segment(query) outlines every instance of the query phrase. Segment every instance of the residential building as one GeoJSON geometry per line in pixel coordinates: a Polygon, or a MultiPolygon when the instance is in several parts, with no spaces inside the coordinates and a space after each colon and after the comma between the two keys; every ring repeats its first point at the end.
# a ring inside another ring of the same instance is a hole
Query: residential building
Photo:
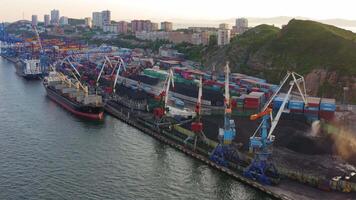
{"type": "Polygon", "coordinates": [[[37,26],[38,24],[38,16],[36,15],[32,15],[31,25],[33,26],[37,26]]]}
{"type": "Polygon", "coordinates": [[[68,25],[69,24],[68,21],[68,17],[62,16],[61,18],[60,16],[59,24],[63,26],[64,25],[68,25]]]}
{"type": "Polygon", "coordinates": [[[105,25],[111,24],[111,12],[108,10],[103,11],[101,12],[102,18],[102,24],[105,25]]]}
{"type": "Polygon", "coordinates": [[[217,32],[218,28],[212,27],[188,27],[188,30],[195,32],[208,32],[206,31],[213,32],[217,32]]]}
{"type": "Polygon", "coordinates": [[[136,38],[143,40],[149,40],[153,41],[158,40],[169,40],[169,37],[168,32],[158,31],[154,32],[136,32],[135,34],[136,38]]]}
{"type": "Polygon", "coordinates": [[[229,24],[225,23],[223,23],[219,25],[219,29],[229,29],[229,24]]]}
{"type": "Polygon", "coordinates": [[[235,27],[236,25],[235,31],[237,34],[241,34],[248,30],[248,20],[245,18],[238,18],[237,20],[236,18],[236,22],[235,27]]]}
{"type": "Polygon", "coordinates": [[[100,12],[93,12],[92,15],[92,26],[95,27],[100,27],[100,29],[103,25],[102,20],[102,13],[100,12]]]}
{"type": "Polygon", "coordinates": [[[50,15],[46,14],[44,16],[44,26],[49,26],[50,24],[50,15]]]}
{"type": "Polygon", "coordinates": [[[118,33],[118,24],[104,24],[103,27],[103,31],[105,32],[114,33],[118,33]]]}
{"type": "Polygon", "coordinates": [[[164,21],[166,22],[161,22],[161,30],[164,31],[169,32],[173,30],[173,23],[171,22],[164,21]]]}
{"type": "Polygon", "coordinates": [[[90,17],[86,17],[85,20],[85,26],[91,28],[92,26],[92,19],[90,17]]]}
{"type": "Polygon", "coordinates": [[[119,21],[118,24],[118,28],[117,26],[118,32],[119,33],[126,34],[128,31],[128,22],[123,21],[119,21]]]}
{"type": "Polygon", "coordinates": [[[218,32],[218,44],[219,46],[223,46],[229,44],[230,42],[230,30],[228,29],[219,29],[218,32]]]}
{"type": "Polygon", "coordinates": [[[54,9],[54,10],[51,11],[51,24],[54,25],[58,25],[59,23],[60,15],[59,10],[54,9]]]}
{"type": "Polygon", "coordinates": [[[157,23],[153,23],[149,20],[132,20],[131,23],[131,32],[135,33],[138,32],[150,32],[158,30],[158,25],[157,23]]]}
{"type": "Polygon", "coordinates": [[[193,33],[192,36],[191,43],[195,45],[207,45],[209,42],[210,35],[214,33],[210,31],[202,31],[204,32],[193,33]]]}
{"type": "Polygon", "coordinates": [[[191,33],[175,32],[168,32],[169,34],[169,38],[168,40],[176,44],[179,43],[185,42],[190,43],[191,43],[192,35],[191,33]]]}
{"type": "Polygon", "coordinates": [[[158,23],[151,23],[151,30],[154,31],[158,31],[158,23]]]}

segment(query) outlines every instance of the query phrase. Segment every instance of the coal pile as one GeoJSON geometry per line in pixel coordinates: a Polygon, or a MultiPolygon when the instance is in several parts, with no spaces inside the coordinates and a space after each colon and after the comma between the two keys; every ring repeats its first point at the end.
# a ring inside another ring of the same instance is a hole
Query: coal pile
{"type": "MultiPolygon", "coordinates": [[[[205,100],[211,101],[212,105],[215,106],[222,106],[224,101],[224,97],[221,91],[216,91],[208,89],[203,88],[202,97],[205,100]]],[[[198,88],[196,85],[181,83],[175,83],[174,89],[173,91],[177,93],[185,95],[190,97],[197,98],[198,94],[198,88]]]]}
{"type": "Polygon", "coordinates": [[[130,99],[137,100],[144,100],[148,98],[149,97],[147,93],[144,91],[137,88],[133,89],[134,88],[127,87],[123,85],[118,85],[116,89],[116,92],[118,95],[125,96],[129,97],[130,99]]]}
{"type": "Polygon", "coordinates": [[[159,83],[160,79],[158,78],[152,77],[145,75],[131,75],[131,76],[127,78],[129,78],[136,81],[147,84],[152,85],[157,85],[159,83]]]}

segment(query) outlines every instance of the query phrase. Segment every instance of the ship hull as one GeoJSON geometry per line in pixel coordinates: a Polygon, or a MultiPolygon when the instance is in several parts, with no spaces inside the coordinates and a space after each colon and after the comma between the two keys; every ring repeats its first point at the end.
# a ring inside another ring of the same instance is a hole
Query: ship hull
{"type": "Polygon", "coordinates": [[[24,69],[26,64],[25,63],[23,60],[21,60],[15,64],[16,72],[18,75],[26,79],[27,80],[38,80],[42,78],[42,73],[25,73],[25,69],[24,69]]]}
{"type": "Polygon", "coordinates": [[[93,108],[89,108],[84,106],[79,105],[71,101],[64,97],[53,89],[45,86],[47,94],[48,97],[68,111],[77,116],[80,117],[87,119],[94,120],[102,120],[103,118],[103,113],[104,111],[102,107],[93,108]],[[89,111],[92,110],[91,112],[89,111]]]}

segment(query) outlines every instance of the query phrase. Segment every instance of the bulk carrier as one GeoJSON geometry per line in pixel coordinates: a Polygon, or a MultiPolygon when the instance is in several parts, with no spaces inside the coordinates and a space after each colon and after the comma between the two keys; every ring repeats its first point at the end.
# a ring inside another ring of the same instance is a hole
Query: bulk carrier
{"type": "Polygon", "coordinates": [[[88,94],[88,88],[82,85],[78,80],[74,80],[69,78],[65,75],[59,72],[54,71],[49,73],[49,76],[45,77],[43,84],[46,90],[48,97],[54,101],[73,114],[80,117],[93,120],[102,120],[104,110],[103,106],[102,97],[96,94],[88,94]]]}

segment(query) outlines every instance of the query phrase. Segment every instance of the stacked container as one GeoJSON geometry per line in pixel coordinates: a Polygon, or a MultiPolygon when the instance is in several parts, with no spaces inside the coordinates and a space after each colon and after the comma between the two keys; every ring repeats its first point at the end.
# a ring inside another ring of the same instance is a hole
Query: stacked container
{"type": "Polygon", "coordinates": [[[328,121],[330,121],[334,119],[336,107],[336,103],[335,99],[331,99],[323,98],[322,100],[321,98],[320,108],[320,112],[319,114],[320,118],[324,119],[328,121]]]}
{"type": "Polygon", "coordinates": [[[232,100],[233,101],[232,105],[234,109],[233,111],[235,111],[239,113],[243,113],[244,111],[244,104],[245,96],[247,95],[243,94],[241,96],[237,97],[233,97],[232,100]]]}
{"type": "Polygon", "coordinates": [[[260,92],[251,92],[251,93],[245,96],[244,103],[244,111],[248,114],[253,114],[258,113],[264,101],[264,93],[260,92]]]}
{"type": "Polygon", "coordinates": [[[299,98],[294,98],[290,100],[289,99],[288,108],[289,109],[291,113],[295,113],[300,114],[304,112],[304,107],[305,105],[303,100],[299,98]]]}
{"type": "MultiPolygon", "coordinates": [[[[284,93],[280,93],[279,95],[274,98],[273,103],[273,110],[277,110],[281,107],[284,100],[286,96],[286,94],[284,93]]],[[[288,100],[287,101],[288,103],[288,100]]]]}
{"type": "Polygon", "coordinates": [[[314,121],[319,119],[319,112],[320,102],[320,98],[314,97],[307,97],[307,101],[308,105],[306,107],[305,105],[304,112],[306,117],[308,121],[314,121]]]}

